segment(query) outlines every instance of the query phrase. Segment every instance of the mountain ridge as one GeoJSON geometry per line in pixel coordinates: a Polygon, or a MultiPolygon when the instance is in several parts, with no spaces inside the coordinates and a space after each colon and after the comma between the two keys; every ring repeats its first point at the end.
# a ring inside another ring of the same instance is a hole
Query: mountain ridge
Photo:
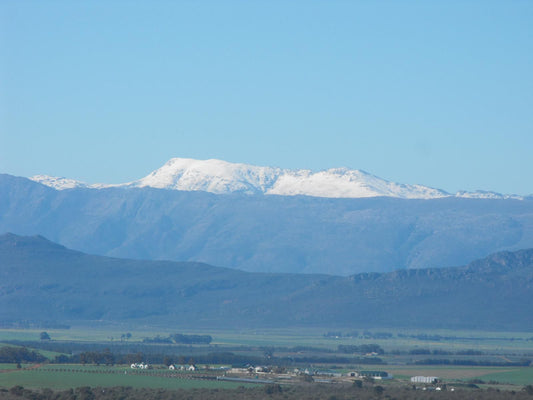
{"type": "Polygon", "coordinates": [[[346,277],[318,274],[253,273],[191,262],[149,261],[112,258],[85,254],[58,245],[40,236],[28,237],[10,234],[0,236],[0,300],[5,307],[0,308],[0,321],[14,322],[19,320],[73,322],[96,320],[174,326],[178,324],[199,327],[277,327],[300,326],[343,327],[380,327],[498,329],[528,330],[533,328],[533,316],[527,307],[533,300],[533,249],[497,253],[465,266],[436,269],[405,270],[386,273],[362,273],[346,277]]]}
{"type": "Polygon", "coordinates": [[[460,191],[453,195],[442,190],[416,184],[401,184],[385,180],[362,170],[353,170],[346,168],[333,168],[316,172],[303,169],[285,169],[274,167],[263,167],[240,163],[232,163],[218,159],[200,160],[184,158],[172,158],[162,166],[143,178],[123,184],[89,184],[71,179],[41,175],[35,175],[29,179],[59,190],[78,188],[93,188],[120,187],[124,188],[147,187],[172,190],[203,191],[218,194],[236,193],[292,196],[299,195],[333,198],[343,198],[390,197],[410,199],[432,199],[444,197],[492,198],[494,199],[509,198],[522,199],[522,196],[508,195],[485,191],[466,192],[460,191]]]}
{"type": "Polygon", "coordinates": [[[9,231],[24,235],[41,234],[70,248],[93,254],[140,259],[197,261],[249,271],[324,273],[347,275],[364,271],[382,272],[406,268],[440,267],[464,264],[497,251],[533,247],[533,199],[470,199],[449,197],[425,200],[384,197],[341,199],[304,196],[252,196],[239,193],[220,195],[199,191],[181,191],[146,188],[105,188],[101,189],[77,188],[59,191],[27,179],[0,174],[0,231],[9,231]]]}

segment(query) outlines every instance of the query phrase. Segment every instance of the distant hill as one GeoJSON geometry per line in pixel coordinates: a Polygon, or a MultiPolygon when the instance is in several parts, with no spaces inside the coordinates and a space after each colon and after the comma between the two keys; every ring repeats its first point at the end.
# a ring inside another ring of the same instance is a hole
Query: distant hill
{"type": "Polygon", "coordinates": [[[160,324],[168,326],[221,327],[282,327],[307,326],[334,327],[390,327],[533,330],[533,315],[529,307],[533,302],[533,249],[498,253],[463,267],[395,271],[390,273],[367,273],[344,277],[323,275],[252,273],[189,262],[127,260],[83,254],[53,243],[40,236],[26,237],[5,233],[0,239],[0,321],[51,321],[64,322],[97,320],[160,324]]]}
{"type": "Polygon", "coordinates": [[[23,235],[41,234],[70,248],[93,254],[138,259],[193,261],[257,272],[322,273],[345,276],[361,272],[385,272],[398,269],[440,267],[462,265],[497,251],[533,247],[533,199],[474,199],[450,197],[431,199],[405,199],[386,197],[349,199],[296,196],[233,194],[216,194],[199,191],[184,191],[149,188],[77,188],[57,190],[24,178],[0,174],[0,232],[12,232],[23,235]]]}

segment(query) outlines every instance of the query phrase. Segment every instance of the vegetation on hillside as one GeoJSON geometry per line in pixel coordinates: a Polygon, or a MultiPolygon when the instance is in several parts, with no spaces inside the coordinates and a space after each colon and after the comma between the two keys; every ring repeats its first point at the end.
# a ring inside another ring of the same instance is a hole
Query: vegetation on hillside
{"type": "MultiPolygon", "coordinates": [[[[207,327],[211,328],[233,326],[246,327],[329,326],[333,329],[340,326],[390,326],[416,328],[457,328],[532,330],[533,315],[524,304],[533,304],[533,250],[499,253],[464,267],[434,269],[404,270],[383,274],[361,274],[345,277],[314,275],[248,273],[196,263],[126,260],[88,255],[70,250],[39,237],[24,237],[3,234],[0,238],[0,271],[10,279],[3,281],[2,301],[5,306],[0,308],[0,321],[47,321],[106,320],[161,324],[172,327],[176,322],[193,321],[196,328],[207,327]]],[[[185,343],[210,338],[174,337],[146,338],[150,340],[185,343]]],[[[387,338],[375,331],[375,338],[387,338]]]]}

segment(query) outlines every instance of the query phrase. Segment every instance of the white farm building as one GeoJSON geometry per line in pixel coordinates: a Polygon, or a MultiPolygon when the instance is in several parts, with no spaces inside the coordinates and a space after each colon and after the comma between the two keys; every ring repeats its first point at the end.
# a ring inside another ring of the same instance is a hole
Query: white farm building
{"type": "Polygon", "coordinates": [[[438,382],[439,378],[434,376],[413,376],[415,377],[411,377],[410,380],[413,383],[425,383],[432,384],[438,382]]]}
{"type": "Polygon", "coordinates": [[[140,363],[135,363],[131,364],[131,369],[149,369],[152,368],[148,365],[150,364],[146,364],[142,362],[140,363]]]}

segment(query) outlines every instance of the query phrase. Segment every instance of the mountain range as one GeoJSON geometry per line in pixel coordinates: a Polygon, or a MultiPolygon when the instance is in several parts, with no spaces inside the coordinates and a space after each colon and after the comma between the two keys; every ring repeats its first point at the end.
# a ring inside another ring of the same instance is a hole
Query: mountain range
{"type": "Polygon", "coordinates": [[[450,196],[431,199],[407,199],[391,197],[331,198],[298,195],[290,196],[237,193],[217,194],[198,190],[188,191],[129,186],[96,188],[82,187],[58,190],[26,178],[0,174],[0,232],[12,232],[22,235],[40,234],[67,247],[88,253],[124,258],[204,262],[213,265],[255,272],[316,273],[347,275],[363,272],[384,272],[402,269],[440,267],[463,265],[494,252],[533,247],[533,198],[514,199],[510,198],[481,199],[450,196]]]}
{"type": "Polygon", "coordinates": [[[163,166],[140,180],[118,185],[88,184],[69,179],[38,176],[29,179],[0,173],[0,232],[13,232],[0,236],[0,321],[88,321],[95,320],[187,326],[193,320],[195,326],[272,327],[288,326],[464,328],[532,330],[533,318],[527,306],[533,301],[533,250],[519,250],[533,248],[533,198],[483,192],[451,194],[425,186],[395,184],[361,171],[338,169],[316,172],[234,164],[218,160],[172,159],[163,166]]]}
{"type": "Polygon", "coordinates": [[[209,160],[198,160],[182,158],[173,158],[162,166],[145,177],[132,182],[114,185],[106,184],[90,184],[66,178],[37,175],[30,178],[35,181],[60,190],[76,188],[93,188],[97,189],[113,187],[131,188],[140,187],[187,191],[201,191],[219,194],[237,193],[293,196],[298,195],[333,198],[344,198],[389,197],[411,199],[430,199],[446,197],[491,198],[523,198],[515,195],[503,195],[498,193],[483,191],[470,192],[462,191],[452,195],[442,190],[419,185],[401,184],[388,181],[360,170],[352,170],[345,168],[337,168],[316,172],[308,170],[293,170],[270,167],[262,167],[213,159],[209,160]]]}
{"type": "Polygon", "coordinates": [[[234,328],[317,326],[327,328],[407,327],[411,329],[430,328],[532,330],[533,316],[529,306],[533,301],[533,249],[498,253],[461,267],[394,271],[387,273],[363,273],[345,277],[316,274],[251,273],[199,263],[131,260],[89,255],[68,249],[39,236],[25,237],[12,234],[0,235],[0,321],[6,323],[20,321],[55,321],[59,323],[77,323],[97,320],[136,325],[149,323],[192,329],[202,327],[213,328],[230,326],[234,328]]]}

